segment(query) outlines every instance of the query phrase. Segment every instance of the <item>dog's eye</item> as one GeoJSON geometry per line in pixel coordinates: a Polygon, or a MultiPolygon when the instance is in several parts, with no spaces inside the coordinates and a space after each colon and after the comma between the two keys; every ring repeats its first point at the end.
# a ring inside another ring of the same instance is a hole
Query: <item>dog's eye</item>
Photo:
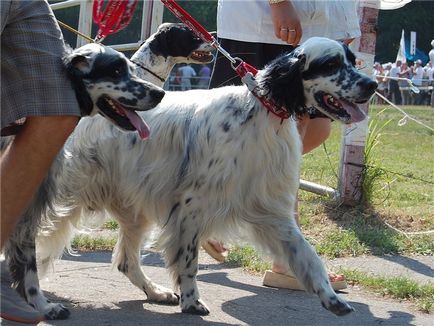
{"type": "Polygon", "coordinates": [[[337,61],[332,61],[327,63],[327,67],[331,69],[335,69],[339,67],[340,63],[337,61]]]}
{"type": "Polygon", "coordinates": [[[116,69],[115,68],[114,72],[116,76],[120,76],[124,75],[125,71],[126,70],[122,67],[120,67],[116,69]]]}

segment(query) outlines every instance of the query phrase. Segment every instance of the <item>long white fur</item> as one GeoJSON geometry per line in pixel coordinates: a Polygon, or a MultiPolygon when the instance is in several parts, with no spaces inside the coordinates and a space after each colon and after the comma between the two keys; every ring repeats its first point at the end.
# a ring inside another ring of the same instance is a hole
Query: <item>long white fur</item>
{"type": "MultiPolygon", "coordinates": [[[[347,314],[353,309],[332,290],[322,262],[300,232],[293,219],[298,184],[301,155],[301,144],[295,121],[291,119],[283,121],[268,113],[256,98],[243,86],[231,86],[218,89],[181,92],[168,92],[156,109],[141,114],[151,127],[151,136],[146,142],[140,142],[134,134],[123,133],[101,118],[83,119],[66,145],[64,154],[54,181],[57,192],[53,210],[49,210],[47,217],[54,227],[48,228],[40,243],[47,259],[53,258],[69,243],[71,226],[78,226],[80,219],[89,219],[97,212],[106,212],[120,223],[120,236],[113,255],[113,263],[152,300],[176,304],[179,298],[175,293],[152,282],[140,268],[139,252],[142,242],[155,227],[161,230],[158,241],[174,280],[181,293],[180,301],[183,313],[208,314],[208,309],[200,297],[196,282],[198,245],[212,235],[230,242],[234,234],[246,235],[252,243],[277,260],[290,265],[298,278],[307,290],[318,295],[324,307],[339,315],[347,314]]],[[[308,57],[306,65],[330,47],[333,54],[345,52],[338,42],[321,40],[318,45],[308,43],[300,50],[308,57]]],[[[313,95],[314,91],[331,85],[333,78],[319,78],[318,82],[311,81],[305,91],[307,106],[315,104],[313,95]]],[[[352,96],[358,92],[357,87],[345,91],[352,96]]]]}

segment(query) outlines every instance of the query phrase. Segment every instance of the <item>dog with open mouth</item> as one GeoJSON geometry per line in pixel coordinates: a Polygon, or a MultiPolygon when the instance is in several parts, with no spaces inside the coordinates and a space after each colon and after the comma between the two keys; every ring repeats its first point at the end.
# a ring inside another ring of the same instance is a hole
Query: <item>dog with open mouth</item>
{"type": "Polygon", "coordinates": [[[148,124],[134,111],[144,111],[154,108],[164,97],[164,91],[159,87],[138,77],[135,73],[135,65],[121,53],[111,48],[95,43],[91,43],[75,50],[64,57],[64,63],[75,90],[80,107],[83,116],[90,116],[98,112],[122,130],[129,131],[137,131],[141,139],[146,139],[150,132],[148,124]]]}
{"type": "MultiPolygon", "coordinates": [[[[284,120],[274,115],[244,86],[230,86],[208,90],[195,90],[184,92],[168,92],[159,105],[153,110],[139,114],[152,125],[152,134],[146,142],[140,142],[134,134],[122,133],[101,117],[86,120],[76,129],[74,138],[66,145],[57,170],[52,172],[45,185],[49,191],[37,198],[31,214],[36,221],[41,217],[49,223],[39,239],[45,264],[67,246],[81,220],[89,220],[98,213],[106,212],[119,223],[119,239],[113,255],[113,264],[152,301],[180,305],[182,312],[203,315],[209,314],[209,309],[200,297],[196,280],[198,269],[198,250],[202,241],[214,237],[230,243],[235,235],[239,235],[283,265],[288,264],[307,291],[318,296],[323,307],[338,315],[348,314],[354,309],[331,288],[323,263],[297,227],[293,216],[297,195],[301,157],[301,143],[295,119],[312,107],[344,123],[357,122],[364,116],[356,104],[368,101],[378,84],[355,68],[354,56],[344,44],[324,38],[311,38],[291,53],[278,57],[256,75],[258,92],[286,110],[292,118],[284,120]],[[143,240],[149,238],[155,228],[159,230],[157,244],[163,255],[180,295],[151,281],[140,268],[140,249],[143,240]]],[[[25,247],[25,233],[16,247],[10,247],[9,259],[19,256],[19,252],[26,252],[26,260],[33,260],[34,250],[25,247]]],[[[27,293],[38,286],[29,282],[23,277],[22,283],[27,293]]]]}

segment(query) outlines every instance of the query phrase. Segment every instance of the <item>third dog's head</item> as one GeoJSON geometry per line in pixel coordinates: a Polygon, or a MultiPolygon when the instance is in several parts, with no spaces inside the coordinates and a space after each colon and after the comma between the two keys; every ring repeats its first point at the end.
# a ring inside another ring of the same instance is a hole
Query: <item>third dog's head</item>
{"type": "Polygon", "coordinates": [[[110,120],[121,129],[129,131],[137,130],[142,139],[149,135],[149,128],[135,111],[145,111],[153,108],[164,98],[164,91],[158,87],[137,77],[134,73],[134,65],[121,53],[108,47],[93,43],[76,49],[64,57],[64,63],[75,90],[80,107],[82,116],[92,115],[98,112],[110,120]]]}
{"type": "Polygon", "coordinates": [[[166,59],[170,59],[174,61],[173,63],[188,63],[203,64],[210,63],[213,59],[213,55],[210,53],[215,49],[213,47],[201,39],[188,27],[184,24],[180,23],[164,23],[159,26],[157,31],[146,41],[154,55],[161,56],[166,59]]]}
{"type": "Polygon", "coordinates": [[[356,104],[367,102],[373,94],[378,84],[367,76],[358,71],[355,67],[355,57],[345,44],[325,38],[315,37],[307,40],[292,52],[276,59],[267,66],[261,74],[259,79],[261,88],[278,104],[287,108],[290,114],[297,115],[305,113],[307,108],[312,106],[331,118],[346,123],[356,122],[364,119],[365,115],[356,104]]]}

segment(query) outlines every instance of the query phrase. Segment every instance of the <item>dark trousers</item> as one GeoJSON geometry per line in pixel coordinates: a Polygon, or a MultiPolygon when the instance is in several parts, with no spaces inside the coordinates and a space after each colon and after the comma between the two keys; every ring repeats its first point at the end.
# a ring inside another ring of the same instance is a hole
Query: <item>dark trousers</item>
{"type": "MultiPolygon", "coordinates": [[[[220,45],[233,57],[238,57],[247,63],[258,69],[262,69],[265,65],[281,54],[283,53],[292,51],[294,48],[289,45],[283,45],[245,42],[226,39],[219,39],[220,45]]],[[[215,62],[210,82],[209,89],[229,85],[241,85],[241,80],[231,66],[231,62],[219,52],[218,53],[215,62]]]]}
{"type": "Polygon", "coordinates": [[[389,87],[390,93],[390,97],[392,102],[397,105],[401,105],[402,101],[401,94],[399,88],[398,81],[394,80],[390,80],[389,87]]]}

